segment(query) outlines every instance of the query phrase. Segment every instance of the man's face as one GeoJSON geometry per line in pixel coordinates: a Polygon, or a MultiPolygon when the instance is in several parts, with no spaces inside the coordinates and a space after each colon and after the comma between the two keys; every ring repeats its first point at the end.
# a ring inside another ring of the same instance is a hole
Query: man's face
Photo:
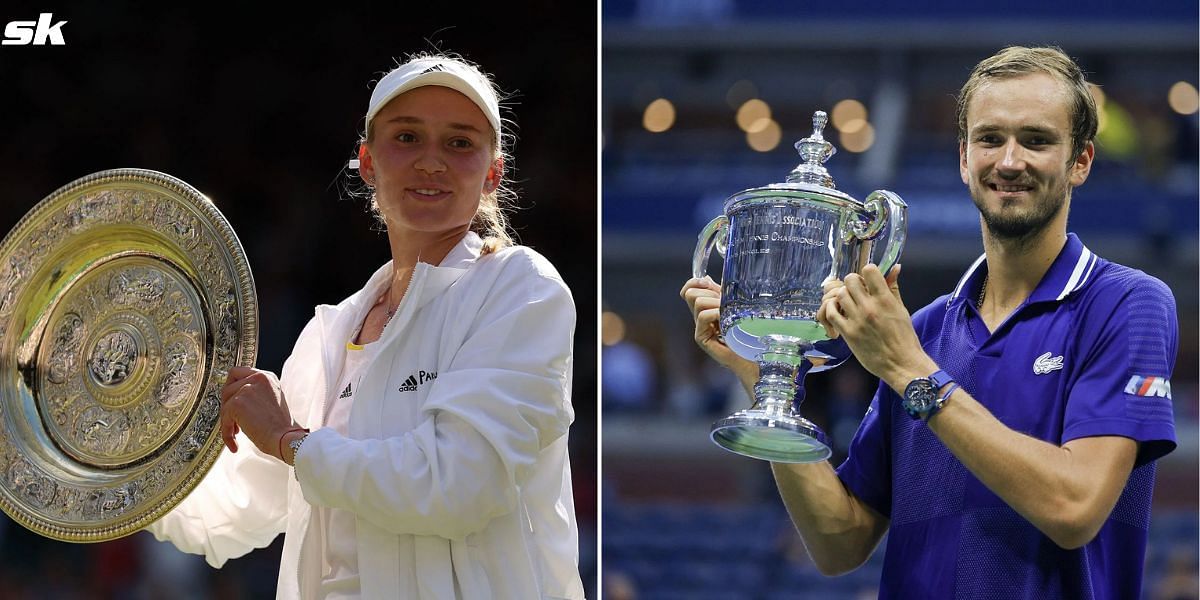
{"type": "Polygon", "coordinates": [[[1089,173],[1094,150],[1089,142],[1078,158],[1071,159],[1070,97],[1065,85],[1048,74],[1033,73],[1014,77],[991,80],[980,86],[969,100],[967,116],[967,138],[960,146],[960,172],[990,234],[999,239],[1027,239],[1058,221],[1065,230],[1066,211],[1071,189],[1083,183],[1089,173]]]}

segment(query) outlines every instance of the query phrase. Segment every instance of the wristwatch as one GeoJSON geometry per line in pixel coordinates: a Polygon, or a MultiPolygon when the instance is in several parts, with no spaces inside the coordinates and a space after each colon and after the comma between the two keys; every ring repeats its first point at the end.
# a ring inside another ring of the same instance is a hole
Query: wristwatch
{"type": "Polygon", "coordinates": [[[939,410],[957,386],[952,378],[944,370],[939,370],[927,377],[912,379],[905,388],[901,405],[912,419],[927,419],[939,410]],[[952,385],[945,393],[939,396],[939,391],[946,385],[952,385]]]}
{"type": "Polygon", "coordinates": [[[304,435],[299,437],[292,440],[288,443],[289,448],[293,451],[293,459],[292,466],[295,466],[295,461],[301,446],[307,437],[309,433],[305,433],[304,435]]]}

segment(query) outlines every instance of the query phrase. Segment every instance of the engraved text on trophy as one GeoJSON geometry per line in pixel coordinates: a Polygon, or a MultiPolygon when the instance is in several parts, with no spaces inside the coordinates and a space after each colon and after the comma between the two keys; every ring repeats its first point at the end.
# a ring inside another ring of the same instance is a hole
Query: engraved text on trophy
{"type": "Polygon", "coordinates": [[[811,339],[815,336],[824,337],[812,327],[821,297],[821,283],[830,272],[839,240],[831,237],[838,226],[840,218],[838,212],[805,205],[760,205],[733,213],[730,222],[731,232],[724,273],[725,289],[722,299],[722,329],[737,326],[754,335],[783,334],[811,339]]]}

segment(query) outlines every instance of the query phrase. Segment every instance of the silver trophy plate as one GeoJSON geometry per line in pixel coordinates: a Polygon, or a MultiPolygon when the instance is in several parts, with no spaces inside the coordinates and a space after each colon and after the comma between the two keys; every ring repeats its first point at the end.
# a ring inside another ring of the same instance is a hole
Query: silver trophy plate
{"type": "Polygon", "coordinates": [[[233,230],[211,201],[181,180],[152,170],[122,169],[96,173],[71,182],[37,204],[0,243],[0,508],[18,523],[46,537],[77,543],[116,539],[141,529],[175,507],[202,480],[222,450],[219,428],[220,391],[230,367],[254,365],[257,348],[257,302],[249,264],[233,230]]]}

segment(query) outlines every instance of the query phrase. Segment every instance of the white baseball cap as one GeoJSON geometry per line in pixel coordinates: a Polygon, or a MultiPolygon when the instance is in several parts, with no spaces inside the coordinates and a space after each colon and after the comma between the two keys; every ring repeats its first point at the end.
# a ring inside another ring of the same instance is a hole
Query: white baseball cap
{"type": "Polygon", "coordinates": [[[447,87],[463,94],[477,105],[489,122],[498,140],[501,129],[498,102],[490,82],[477,70],[461,62],[439,58],[418,58],[410,61],[391,71],[378,82],[371,95],[364,128],[368,130],[374,117],[389,101],[403,93],[419,87],[434,85],[447,87]]]}

